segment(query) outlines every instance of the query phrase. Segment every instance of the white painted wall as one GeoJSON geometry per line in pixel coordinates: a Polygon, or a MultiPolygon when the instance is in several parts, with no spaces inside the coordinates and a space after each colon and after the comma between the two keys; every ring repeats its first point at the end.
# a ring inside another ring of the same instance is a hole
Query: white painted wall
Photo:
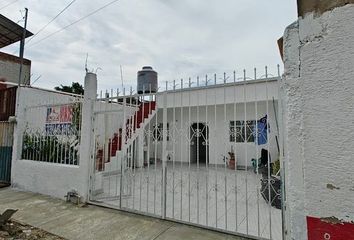
{"type": "MultiPolygon", "coordinates": [[[[207,87],[191,88],[186,88],[182,90],[170,91],[167,92],[167,108],[179,106],[202,106],[237,102],[238,103],[260,101],[272,100],[272,98],[278,99],[278,84],[277,82],[278,78],[269,78],[267,79],[251,80],[232,83],[213,85],[207,87]]],[[[163,99],[163,94],[159,93],[157,95],[157,101],[162,107],[163,99]]]]}
{"type": "Polygon", "coordinates": [[[12,168],[12,186],[19,189],[48,195],[60,198],[64,198],[67,192],[71,190],[76,190],[81,193],[83,193],[84,185],[87,184],[87,179],[83,179],[81,173],[81,168],[78,166],[74,166],[26,160],[21,160],[22,144],[22,135],[25,128],[25,124],[29,123],[33,128],[44,129],[46,114],[46,107],[38,108],[44,111],[30,111],[26,112],[25,109],[31,106],[36,106],[46,104],[59,103],[67,103],[74,100],[74,97],[69,95],[56,93],[52,91],[48,91],[34,88],[21,87],[18,91],[17,107],[16,111],[17,123],[15,126],[14,145],[12,168]]]}
{"type": "Polygon", "coordinates": [[[288,234],[287,239],[294,239],[298,240],[307,239],[306,215],[319,218],[334,217],[347,222],[354,222],[354,177],[353,173],[354,165],[354,80],[354,40],[354,5],[350,4],[343,7],[336,8],[321,15],[308,14],[286,29],[284,37],[284,43],[285,71],[282,83],[282,90],[284,126],[284,159],[286,170],[287,225],[288,234]]]}
{"type": "Polygon", "coordinates": [[[79,153],[80,157],[78,166],[73,166],[61,164],[24,160],[21,159],[22,145],[22,138],[28,118],[32,127],[42,129],[45,122],[45,111],[33,115],[37,111],[30,112],[24,110],[31,106],[44,106],[39,108],[45,110],[46,104],[61,104],[73,101],[76,97],[69,94],[60,93],[53,91],[34,88],[22,87],[17,91],[17,104],[16,115],[17,123],[15,126],[13,158],[12,169],[12,186],[19,189],[52,196],[63,199],[67,192],[73,190],[77,191],[84,201],[88,200],[90,171],[93,165],[90,151],[91,147],[91,138],[93,106],[96,99],[97,85],[97,79],[96,74],[88,73],[85,79],[85,94],[83,102],[82,113],[81,136],[79,153]]]}
{"type": "MultiPolygon", "coordinates": [[[[167,145],[167,151],[174,156],[176,162],[188,162],[189,150],[190,148],[188,140],[189,128],[192,124],[197,122],[204,123],[208,122],[210,147],[209,148],[210,164],[223,164],[223,156],[227,156],[232,147],[234,148],[239,166],[251,166],[251,159],[257,157],[257,151],[260,158],[262,148],[268,149],[268,145],[257,145],[254,143],[238,143],[230,142],[229,137],[229,127],[230,121],[237,120],[245,120],[245,111],[246,113],[246,120],[258,120],[267,114],[267,102],[263,100],[268,99],[268,109],[270,129],[269,146],[272,161],[278,160],[278,152],[275,137],[278,135],[276,126],[274,110],[272,98],[274,97],[276,104],[275,109],[278,111],[277,101],[278,97],[278,86],[277,81],[271,81],[249,81],[246,85],[242,84],[230,85],[224,88],[219,86],[199,89],[191,89],[184,91],[172,92],[168,92],[167,97],[168,107],[167,116],[167,120],[169,124],[171,138],[167,145]],[[189,107],[183,107],[183,120],[181,117],[181,105],[186,106],[190,104],[192,106],[190,109],[191,115],[189,115],[189,107]],[[224,94],[225,92],[226,114],[226,123],[224,115],[224,94]],[[215,122],[215,103],[217,104],[216,117],[216,125],[215,122]],[[234,113],[235,105],[233,102],[237,102],[236,107],[236,118],[234,113]],[[175,118],[173,112],[173,108],[175,108],[175,118]],[[257,102],[257,116],[256,113],[256,100],[257,102]],[[245,109],[244,102],[247,102],[245,109]],[[206,103],[209,105],[206,109],[206,103]],[[175,147],[172,146],[175,141],[175,147]],[[174,141],[172,140],[175,133],[174,141]],[[179,134],[182,133],[183,137],[179,134]]],[[[163,98],[161,94],[157,99],[157,105],[159,108],[157,115],[157,123],[163,123],[162,105],[163,98]]],[[[162,141],[157,143],[157,158],[162,159],[162,141]]],[[[150,139],[150,157],[153,158],[155,153],[155,143],[150,139]]],[[[156,121],[155,117],[151,122],[151,132],[156,121]]]]}

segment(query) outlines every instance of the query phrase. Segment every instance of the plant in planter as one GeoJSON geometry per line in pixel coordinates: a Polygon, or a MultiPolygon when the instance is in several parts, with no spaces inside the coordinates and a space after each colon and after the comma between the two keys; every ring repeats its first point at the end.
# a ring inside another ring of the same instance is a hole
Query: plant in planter
{"type": "Polygon", "coordinates": [[[228,167],[233,170],[237,169],[236,168],[236,159],[235,154],[233,149],[232,147],[230,152],[228,152],[229,156],[229,158],[228,167]]]}

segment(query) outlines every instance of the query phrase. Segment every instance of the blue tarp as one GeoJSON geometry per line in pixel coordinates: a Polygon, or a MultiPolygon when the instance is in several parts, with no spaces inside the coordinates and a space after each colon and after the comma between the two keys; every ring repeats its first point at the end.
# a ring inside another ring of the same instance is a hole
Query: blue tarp
{"type": "Polygon", "coordinates": [[[267,114],[266,116],[260,119],[257,123],[257,132],[253,134],[256,140],[256,135],[254,134],[257,134],[258,138],[258,142],[255,144],[262,145],[267,144],[268,127],[267,118],[267,114]]]}

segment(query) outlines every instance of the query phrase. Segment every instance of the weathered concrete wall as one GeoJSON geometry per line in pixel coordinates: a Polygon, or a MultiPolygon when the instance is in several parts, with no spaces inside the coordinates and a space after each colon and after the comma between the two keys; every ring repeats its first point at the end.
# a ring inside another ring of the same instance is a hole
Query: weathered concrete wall
{"type": "Polygon", "coordinates": [[[354,3],[354,0],[297,0],[298,4],[298,15],[301,16],[305,16],[305,14],[313,12],[316,14],[321,14],[327,11],[334,9],[334,8],[343,6],[350,3],[354,3]]]}
{"type": "MultiPolygon", "coordinates": [[[[6,82],[16,83],[17,85],[19,78],[20,60],[18,57],[1,52],[0,53],[0,80],[2,80],[6,82]]],[[[21,84],[26,84],[24,83],[30,84],[31,65],[31,61],[24,58],[23,65],[22,79],[21,84]]]]}
{"type": "Polygon", "coordinates": [[[307,239],[307,230],[306,217],[311,216],[321,219],[330,218],[337,221],[354,222],[354,176],[352,172],[354,168],[354,103],[354,46],[353,42],[354,34],[354,5],[350,4],[329,11],[319,16],[314,12],[305,16],[287,28],[284,37],[284,51],[285,71],[281,89],[281,93],[283,101],[284,135],[284,156],[286,172],[287,216],[288,239],[307,239]]]}

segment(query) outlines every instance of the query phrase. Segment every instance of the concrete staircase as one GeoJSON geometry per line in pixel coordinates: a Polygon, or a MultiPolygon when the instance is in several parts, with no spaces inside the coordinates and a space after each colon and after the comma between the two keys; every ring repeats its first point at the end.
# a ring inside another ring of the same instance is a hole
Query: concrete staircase
{"type": "MultiPolygon", "coordinates": [[[[109,175],[116,174],[121,171],[121,166],[123,157],[126,153],[127,158],[124,159],[128,159],[132,156],[129,156],[129,149],[133,147],[133,143],[137,143],[138,136],[143,137],[145,128],[154,117],[156,114],[156,102],[142,102],[135,114],[131,118],[127,119],[125,126],[126,127],[125,132],[125,145],[122,144],[123,140],[122,129],[121,127],[116,133],[115,132],[109,142],[109,158],[107,162],[103,166],[104,175],[109,175]]],[[[127,163],[123,163],[123,167],[127,167],[127,163]]]]}

